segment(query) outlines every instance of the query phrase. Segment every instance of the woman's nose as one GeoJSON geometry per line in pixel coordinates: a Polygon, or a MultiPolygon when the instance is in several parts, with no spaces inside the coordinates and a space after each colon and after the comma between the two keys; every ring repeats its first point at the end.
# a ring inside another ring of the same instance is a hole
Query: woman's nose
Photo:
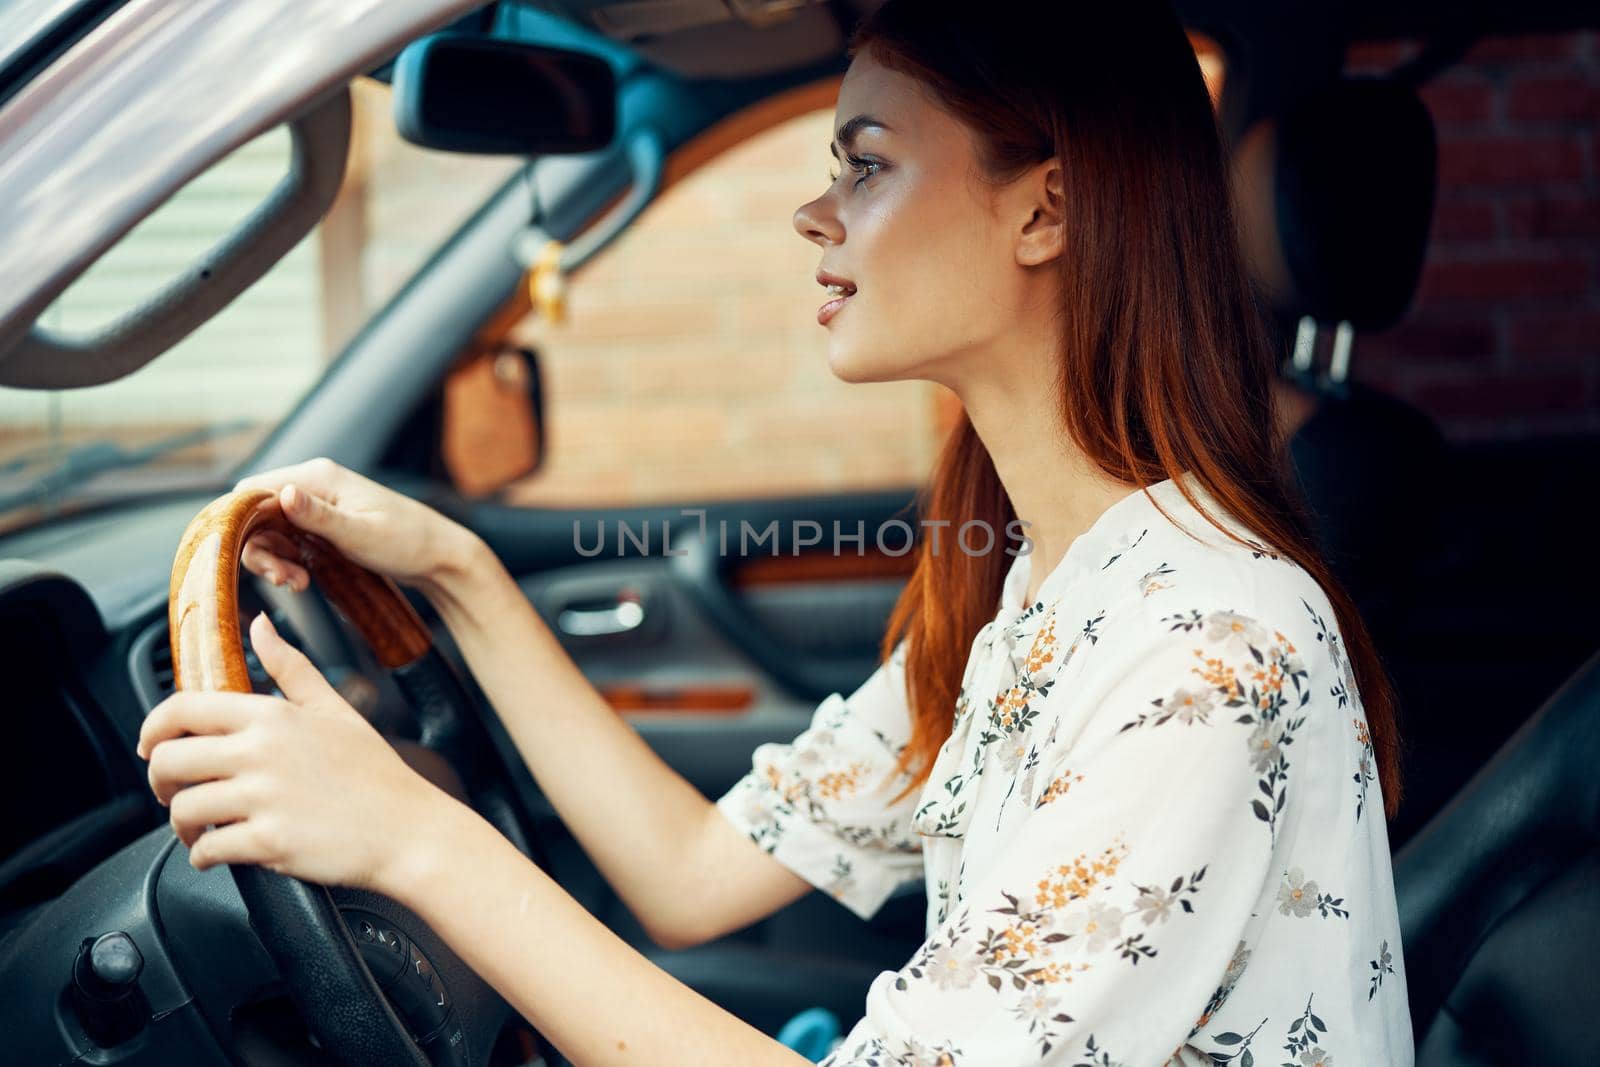
{"type": "Polygon", "coordinates": [[[842,228],[839,224],[837,218],[828,208],[825,195],[801,205],[794,213],[792,221],[795,229],[802,237],[820,246],[826,243],[838,243],[842,238],[842,228]]]}

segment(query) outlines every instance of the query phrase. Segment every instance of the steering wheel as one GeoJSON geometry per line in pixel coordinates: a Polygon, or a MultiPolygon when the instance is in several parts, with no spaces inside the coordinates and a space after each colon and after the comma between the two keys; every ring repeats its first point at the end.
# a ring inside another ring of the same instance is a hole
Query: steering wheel
{"type": "MultiPolygon", "coordinates": [[[[169,592],[169,630],[176,686],[181,690],[252,692],[237,615],[239,558],[251,533],[271,529],[288,537],[317,588],[372,648],[412,705],[421,744],[447,759],[465,784],[472,806],[524,853],[540,864],[517,810],[513,780],[462,683],[433,645],[428,628],[392,580],[350,562],[326,540],[298,529],[283,516],[275,493],[256,490],[226,494],[203,508],[189,524],[177,549],[169,592]]],[[[342,1064],[456,1067],[487,1063],[494,1035],[473,1042],[464,1016],[492,1015],[495,1030],[511,1011],[501,996],[458,961],[411,913],[376,893],[369,896],[388,913],[406,916],[412,927],[408,939],[370,907],[359,913],[360,936],[354,936],[327,888],[253,865],[228,865],[254,933],[273,960],[314,1039],[342,1064]],[[434,966],[443,956],[456,963],[453,1004],[434,966]],[[464,991],[494,1005],[491,1012],[457,1012],[464,991]],[[398,1014],[372,971],[375,962],[405,1010],[398,1014]],[[426,955],[414,941],[424,931],[432,943],[426,955]]]]}

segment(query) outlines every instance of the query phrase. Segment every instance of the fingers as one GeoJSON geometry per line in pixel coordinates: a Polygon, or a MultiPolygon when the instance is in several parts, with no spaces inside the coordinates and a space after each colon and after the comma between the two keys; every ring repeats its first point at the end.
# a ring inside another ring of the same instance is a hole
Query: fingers
{"type": "Polygon", "coordinates": [[[204,831],[190,848],[190,863],[200,871],[218,864],[255,864],[275,869],[283,854],[278,838],[271,825],[259,817],[235,822],[204,831]]]}
{"type": "Polygon", "coordinates": [[[222,825],[248,817],[252,809],[251,785],[240,777],[221,780],[203,782],[180,790],[173,796],[170,805],[170,822],[176,834],[188,846],[192,846],[209,824],[222,825]]]}
{"type": "Polygon", "coordinates": [[[152,790],[160,803],[170,805],[179,793],[194,784],[232,776],[245,767],[247,762],[239,734],[224,734],[168,739],[154,748],[149,759],[148,779],[152,790]]]}
{"type": "Polygon", "coordinates": [[[246,543],[246,550],[253,548],[288,561],[296,561],[299,556],[299,548],[289,536],[276,529],[264,529],[253,532],[246,543]]]}
{"type": "MultiPolygon", "coordinates": [[[[341,496],[366,480],[326,458],[320,458],[247,477],[236,483],[235,491],[262,489],[275,492],[284,515],[297,527],[326,537],[336,545],[344,544],[349,535],[349,517],[340,507],[341,496]]],[[[269,548],[272,553],[289,560],[296,555],[269,548]]]]}
{"type": "Polygon", "coordinates": [[[279,490],[279,503],[286,517],[297,527],[322,536],[337,545],[351,542],[350,529],[351,521],[345,512],[327,498],[312,491],[297,483],[290,483],[279,490]]]}
{"type": "Polygon", "coordinates": [[[186,734],[203,735],[232,733],[242,729],[260,709],[261,701],[273,699],[255,694],[215,692],[178,692],[167,697],[151,711],[142,724],[137,747],[138,756],[148,760],[157,744],[164,740],[181,737],[186,734]]]}
{"type": "Polygon", "coordinates": [[[262,489],[278,492],[288,484],[302,485],[322,497],[336,501],[339,497],[339,489],[351,476],[351,472],[327,458],[319,458],[255,474],[240,480],[234,487],[235,492],[262,489]]]}
{"type": "Polygon", "coordinates": [[[298,704],[324,703],[329,698],[337,695],[330,684],[305,655],[282,638],[263,611],[253,619],[250,626],[251,643],[262,666],[273,679],[286,698],[298,704]]]}
{"type": "Polygon", "coordinates": [[[310,576],[306,569],[297,561],[298,549],[288,537],[275,530],[265,530],[252,534],[241,553],[241,564],[249,571],[277,585],[288,584],[295,592],[302,592],[309,586],[310,576]]]}

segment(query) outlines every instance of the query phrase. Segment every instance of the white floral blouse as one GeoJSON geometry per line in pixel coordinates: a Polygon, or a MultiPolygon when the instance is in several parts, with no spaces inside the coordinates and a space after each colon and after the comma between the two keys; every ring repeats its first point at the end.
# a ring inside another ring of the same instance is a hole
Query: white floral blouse
{"type": "Polygon", "coordinates": [[[1329,602],[1312,576],[1285,557],[1267,551],[1191,479],[1198,497],[1256,549],[1227,540],[1165,480],[1149,490],[1202,544],[1172,524],[1137,490],[1117,502],[1074,542],[1025,608],[1031,556],[1015,556],[996,617],[976,635],[954,710],[954,727],[924,787],[888,805],[910,778],[890,773],[909,735],[903,645],[851,696],[829,695],[794,742],[759,746],[750,772],[716,803],[723,814],[781,862],[865,919],[901,884],[923,876],[929,900],[925,942],[900,970],[881,972],[868,991],[864,1015],[823,1063],[825,1067],[1175,1065],[1410,1067],[1414,1054],[1383,804],[1362,705],[1329,602]]]}

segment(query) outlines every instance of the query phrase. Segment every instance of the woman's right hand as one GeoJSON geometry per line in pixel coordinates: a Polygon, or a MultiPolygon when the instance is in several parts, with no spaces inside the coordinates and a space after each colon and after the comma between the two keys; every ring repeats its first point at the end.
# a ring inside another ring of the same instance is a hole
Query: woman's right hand
{"type": "MultiPolygon", "coordinates": [[[[285,517],[298,528],[321,536],[353,562],[405,584],[424,585],[436,580],[442,571],[462,558],[474,538],[470,531],[431,508],[323,457],[253,475],[236,483],[235,491],[264,489],[276,492],[285,517]]],[[[285,536],[270,530],[253,534],[241,555],[241,563],[251,572],[275,584],[287,584],[298,593],[309,587],[309,575],[297,561],[298,554],[285,536]]]]}

